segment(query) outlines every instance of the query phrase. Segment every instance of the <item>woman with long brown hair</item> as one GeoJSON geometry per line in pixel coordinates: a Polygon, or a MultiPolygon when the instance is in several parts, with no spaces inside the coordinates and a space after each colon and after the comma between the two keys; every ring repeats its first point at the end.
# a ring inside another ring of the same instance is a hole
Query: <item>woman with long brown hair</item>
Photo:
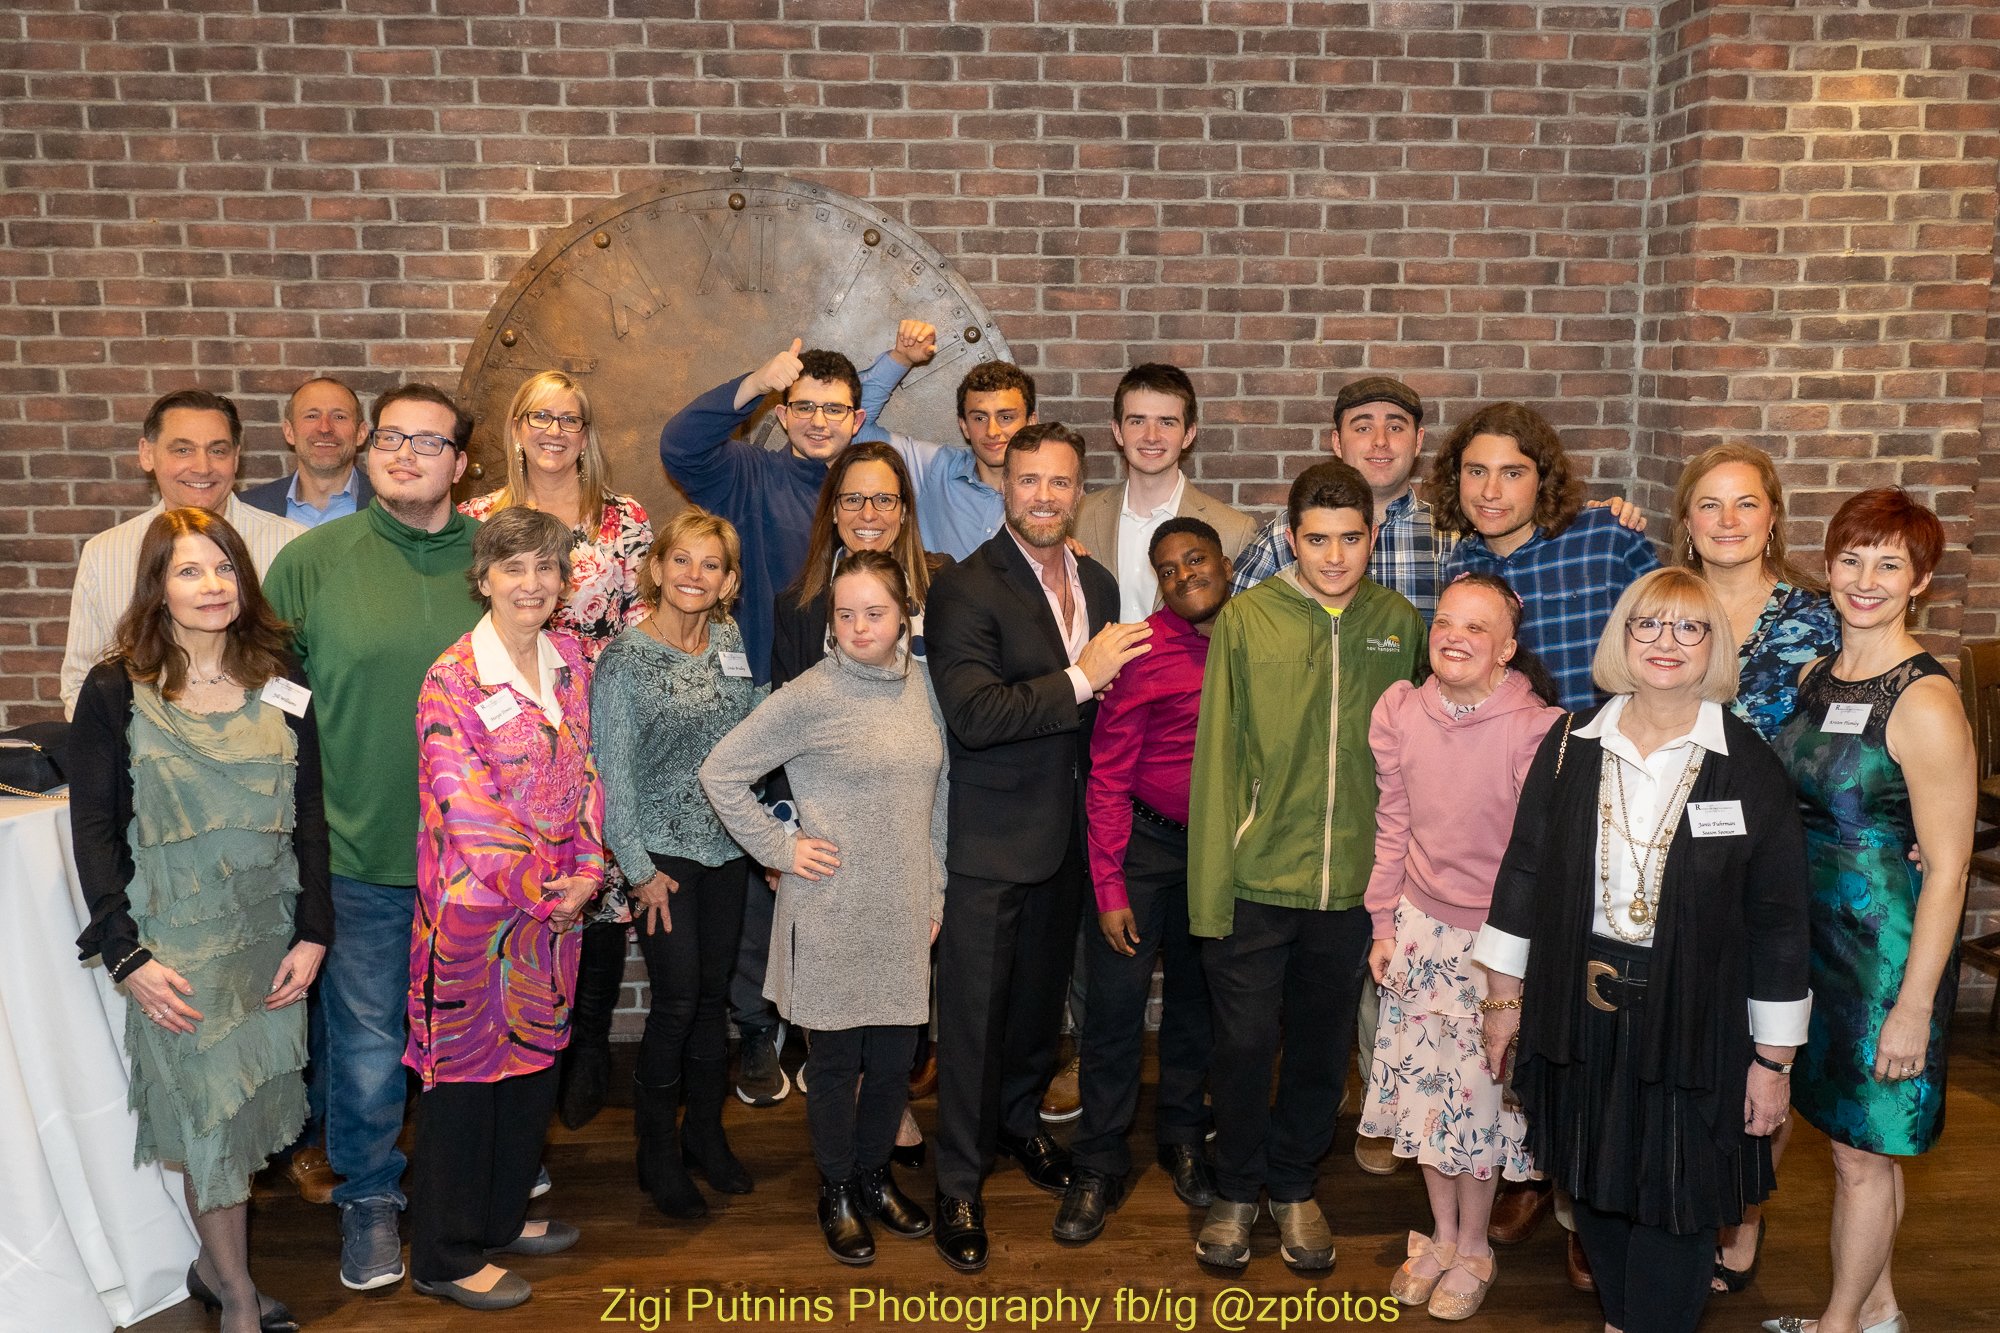
{"type": "Polygon", "coordinates": [[[71,746],[72,841],[92,920],[78,940],[82,958],[98,957],[130,999],[125,1037],[138,1122],[137,1157],[181,1164],[201,1250],[186,1279],[191,1295],[220,1311],[226,1333],[297,1328],[283,1306],[259,1296],[247,1263],[247,1203],[251,1176],[298,1133],[305,1116],[306,1013],[303,1001],[332,939],[333,921],[317,733],[309,694],[287,651],[287,629],[264,600],[246,543],[225,520],[205,510],[181,507],[156,517],[140,545],[134,590],[109,656],[88,674],[77,704],[71,746]]]}

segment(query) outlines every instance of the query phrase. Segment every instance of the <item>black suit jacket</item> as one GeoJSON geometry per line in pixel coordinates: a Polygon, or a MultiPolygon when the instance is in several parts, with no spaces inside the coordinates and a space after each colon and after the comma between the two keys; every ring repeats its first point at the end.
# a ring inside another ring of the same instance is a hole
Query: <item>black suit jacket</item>
{"type": "MultiPolygon", "coordinates": [[[[1081,796],[1095,703],[1076,704],[1061,635],[1037,576],[1006,527],[963,560],[938,574],[926,605],[926,635],[932,679],[950,735],[949,869],[955,873],[1019,883],[1039,882],[1054,874],[1082,823],[1081,796]]],[[[1117,617],[1118,595],[1114,577],[1093,559],[1077,561],[1091,634],[1117,617]]]]}

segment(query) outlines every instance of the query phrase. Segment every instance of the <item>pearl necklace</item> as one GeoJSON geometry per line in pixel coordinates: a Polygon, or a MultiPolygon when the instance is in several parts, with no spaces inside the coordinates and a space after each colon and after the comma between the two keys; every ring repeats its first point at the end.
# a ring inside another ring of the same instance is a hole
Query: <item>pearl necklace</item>
{"type": "Polygon", "coordinates": [[[1653,935],[1666,866],[1667,852],[1698,773],[1702,752],[1699,746],[1689,746],[1689,756],[1650,836],[1638,837],[1632,830],[1620,759],[1607,748],[1602,755],[1600,779],[1599,876],[1603,917],[1615,936],[1628,943],[1641,943],[1653,935]],[[1625,914],[1637,930],[1629,933],[1613,910],[1613,890],[1610,866],[1610,841],[1614,832],[1624,841],[1635,876],[1633,898],[1625,914]],[[1617,806],[1615,818],[1612,801],[1603,795],[1608,786],[1615,792],[1617,806]]]}

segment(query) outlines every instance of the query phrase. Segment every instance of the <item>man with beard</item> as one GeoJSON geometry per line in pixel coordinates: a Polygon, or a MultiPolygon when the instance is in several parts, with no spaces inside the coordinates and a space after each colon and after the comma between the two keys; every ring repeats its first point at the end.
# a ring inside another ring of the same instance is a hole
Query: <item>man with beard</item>
{"type": "Polygon", "coordinates": [[[328,1160],[342,1180],[331,1196],[342,1212],[341,1282],[352,1290],[392,1285],[404,1276],[398,1224],[405,1159],[397,1146],[405,1103],[404,1047],[418,831],[416,703],[421,682],[433,661],[478,622],[483,611],[465,583],[477,524],[453,508],[450,489],[464,472],[472,421],[446,394],[426,384],[406,384],[376,400],[366,458],[375,500],[363,511],[321,525],[297,539],[274,562],[264,589],[274,610],[294,627],[294,649],[309,680],[319,721],[336,931],[318,987],[326,1050],[315,1062],[322,1086],[328,1160]]]}
{"type": "Polygon", "coordinates": [[[265,512],[280,515],[309,528],[366,508],[373,496],[365,470],[355,464],[363,421],[358,397],[343,381],[329,377],[316,377],[299,386],[288,398],[281,421],[284,438],[299,462],[295,473],[245,490],[242,501],[265,512]]]}
{"type": "Polygon", "coordinates": [[[1198,711],[1211,628],[1229,595],[1231,567],[1216,529],[1195,517],[1168,517],[1150,537],[1147,560],[1164,605],[1146,620],[1154,630],[1149,653],[1128,665],[1101,705],[1092,731],[1085,799],[1090,869],[1098,915],[1086,927],[1087,1001],[1081,1036],[1082,1117],[1074,1145],[1074,1176],[1052,1229],[1056,1240],[1084,1244],[1102,1232],[1106,1215],[1122,1196],[1132,1160],[1125,1139],[1138,1103],[1146,1010],[1156,957],[1165,964],[1155,1127],[1159,1159],[1183,1203],[1205,1209],[1214,1199],[1214,1176],[1203,1149],[1210,1122],[1204,1098],[1211,1042],[1208,994],[1199,947],[1189,930],[1187,895],[1187,820],[1198,711]]]}
{"type": "Polygon", "coordinates": [[[946,903],[939,958],[940,1065],[936,1245],[948,1265],[975,1272],[988,1261],[980,1183],[995,1146],[1020,1162],[1034,1185],[1061,1194],[1071,1182],[1068,1155],[1040,1127],[1037,1110],[1057,1053],[1060,1013],[1086,881],[1081,792],[1095,702],[1127,662],[1146,652],[1151,626],[1112,623],[1119,595],[1107,570],[1072,553],[1066,543],[1081,494],[1084,442],[1074,431],[1053,422],[1024,428],[1010,438],[1004,461],[1005,526],[963,561],[940,572],[926,604],[929,667],[949,734],[951,776],[946,903]]]}

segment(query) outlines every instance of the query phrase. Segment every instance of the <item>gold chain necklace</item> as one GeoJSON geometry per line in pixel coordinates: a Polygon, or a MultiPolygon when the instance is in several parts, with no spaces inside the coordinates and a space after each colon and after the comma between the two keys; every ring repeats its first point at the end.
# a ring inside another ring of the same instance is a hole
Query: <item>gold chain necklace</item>
{"type": "Polygon", "coordinates": [[[1600,776],[1599,873],[1603,916],[1615,936],[1628,943],[1640,943],[1650,938],[1656,923],[1669,846],[1699,770],[1702,752],[1699,746],[1690,746],[1688,758],[1651,835],[1642,839],[1633,835],[1620,759],[1607,748],[1603,751],[1600,776]],[[1614,832],[1624,841],[1635,876],[1633,898],[1625,914],[1638,930],[1628,933],[1613,909],[1613,888],[1610,867],[1610,840],[1614,832]],[[1617,806],[1615,817],[1612,802],[1603,795],[1607,785],[1615,791],[1617,806]]]}

